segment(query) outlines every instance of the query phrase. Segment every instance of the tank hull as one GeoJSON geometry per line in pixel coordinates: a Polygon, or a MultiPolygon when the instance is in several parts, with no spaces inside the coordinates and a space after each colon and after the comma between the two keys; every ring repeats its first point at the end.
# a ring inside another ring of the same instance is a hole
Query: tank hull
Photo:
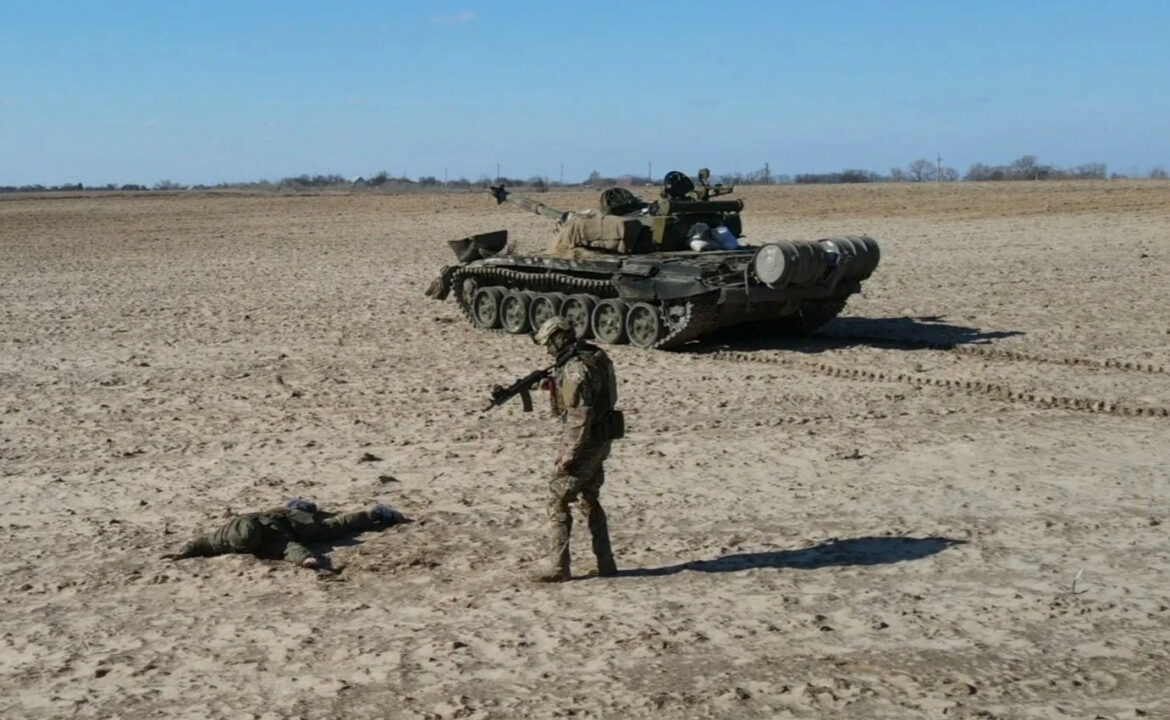
{"type": "MultiPolygon", "coordinates": [[[[780,332],[808,333],[835,316],[877,266],[881,252],[872,238],[853,236],[812,241],[784,242],[727,251],[657,252],[634,255],[587,253],[573,259],[539,255],[495,254],[488,248],[473,260],[465,248],[476,245],[474,238],[451,242],[462,264],[446,267],[427,294],[442,300],[451,294],[471,324],[481,329],[516,334],[527,333],[552,313],[567,316],[581,335],[600,343],[628,343],[642,348],[677,349],[716,330],[749,322],[773,322],[780,332]]],[[[499,246],[501,232],[487,235],[499,246]]]]}

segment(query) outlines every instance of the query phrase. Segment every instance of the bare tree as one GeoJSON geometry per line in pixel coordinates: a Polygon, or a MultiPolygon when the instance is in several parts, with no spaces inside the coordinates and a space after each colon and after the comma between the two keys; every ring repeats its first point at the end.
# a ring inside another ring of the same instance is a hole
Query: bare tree
{"type": "Polygon", "coordinates": [[[936,173],[935,164],[923,157],[912,162],[908,165],[908,169],[910,177],[913,181],[918,182],[933,180],[936,173]]]}
{"type": "Polygon", "coordinates": [[[1037,157],[1033,155],[1024,155],[1012,162],[1011,168],[1011,172],[1014,177],[1018,179],[1039,179],[1039,167],[1037,164],[1037,157]]]}

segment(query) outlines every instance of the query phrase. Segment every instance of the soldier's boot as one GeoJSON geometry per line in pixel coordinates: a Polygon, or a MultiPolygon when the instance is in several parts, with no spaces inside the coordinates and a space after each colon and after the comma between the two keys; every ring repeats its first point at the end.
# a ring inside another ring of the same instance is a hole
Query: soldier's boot
{"type": "Polygon", "coordinates": [[[580,504],[583,511],[586,516],[592,540],[592,548],[598,565],[594,574],[604,577],[615,576],[617,572],[609,537],[607,517],[596,492],[582,494],[580,504]]]}
{"type": "Polygon", "coordinates": [[[548,547],[548,565],[546,569],[535,576],[534,580],[541,582],[564,582],[571,579],[570,566],[570,539],[572,520],[567,508],[562,512],[550,513],[548,547]]]}

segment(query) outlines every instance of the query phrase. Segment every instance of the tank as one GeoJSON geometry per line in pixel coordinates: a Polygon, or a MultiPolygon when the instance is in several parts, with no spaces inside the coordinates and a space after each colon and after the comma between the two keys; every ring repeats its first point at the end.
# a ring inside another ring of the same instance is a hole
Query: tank
{"type": "Polygon", "coordinates": [[[449,241],[459,263],[443,267],[426,294],[441,301],[452,295],[469,322],[479,329],[520,335],[529,333],[552,315],[562,315],[572,323],[580,337],[604,344],[629,344],[642,348],[677,349],[720,328],[752,322],[779,333],[807,334],[837,316],[877,266],[881,255],[877,242],[866,235],[807,240],[776,240],[753,244],[743,243],[742,199],[718,199],[735,191],[732,187],[709,184],[709,173],[703,168],[696,182],[678,170],[667,173],[657,199],[645,202],[623,187],[602,190],[597,207],[577,212],[556,209],[531,198],[515,195],[502,186],[487,189],[499,204],[507,202],[555,221],[558,232],[542,254],[514,254],[505,229],[449,241]]]}

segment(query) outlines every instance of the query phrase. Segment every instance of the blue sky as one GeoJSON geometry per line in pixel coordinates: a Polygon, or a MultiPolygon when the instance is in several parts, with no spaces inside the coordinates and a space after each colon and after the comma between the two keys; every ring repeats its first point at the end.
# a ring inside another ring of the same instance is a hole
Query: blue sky
{"type": "Polygon", "coordinates": [[[782,1],[478,2],[427,3],[176,0],[81,2],[0,0],[0,184],[213,183],[320,173],[457,177],[506,176],[580,180],[596,169],[607,175],[711,167],[714,173],[751,172],[768,162],[775,174],[862,168],[882,172],[937,153],[963,173],[972,162],[1005,163],[1028,153],[1058,167],[1104,161],[1111,171],[1146,173],[1152,166],[1170,168],[1170,2],[1046,0],[951,2],[782,1]]]}

